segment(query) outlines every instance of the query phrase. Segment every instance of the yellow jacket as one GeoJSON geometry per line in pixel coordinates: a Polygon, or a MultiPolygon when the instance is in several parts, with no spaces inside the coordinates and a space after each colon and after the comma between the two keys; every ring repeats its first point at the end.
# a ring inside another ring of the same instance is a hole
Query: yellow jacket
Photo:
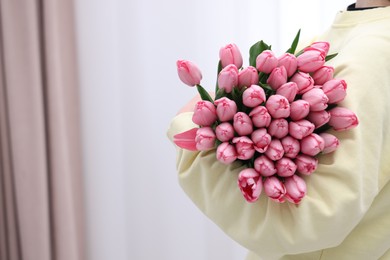
{"type": "MultiPolygon", "coordinates": [[[[193,152],[177,149],[177,167],[180,185],[186,193],[200,209],[228,235],[250,251],[247,259],[300,259],[359,260],[390,259],[390,7],[369,10],[338,13],[332,27],[318,40],[331,42],[331,53],[339,53],[330,63],[335,68],[335,77],[343,79],[348,83],[347,96],[342,105],[356,112],[360,123],[358,127],[344,132],[332,132],[340,139],[340,146],[334,153],[320,156],[318,169],[314,174],[305,178],[308,193],[298,206],[290,203],[279,204],[270,200],[263,194],[257,202],[252,204],[245,201],[237,185],[237,176],[242,166],[238,163],[227,165],[222,164],[215,159],[215,150],[204,152],[193,152]]],[[[168,133],[170,140],[175,134],[195,127],[191,120],[192,113],[181,113],[172,120],[168,133]]]]}

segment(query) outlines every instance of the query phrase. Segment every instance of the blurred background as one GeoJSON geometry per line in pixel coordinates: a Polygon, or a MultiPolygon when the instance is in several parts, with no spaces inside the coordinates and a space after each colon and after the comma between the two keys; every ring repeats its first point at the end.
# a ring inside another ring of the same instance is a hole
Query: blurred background
{"type": "Polygon", "coordinates": [[[275,52],[281,53],[288,49],[298,29],[302,29],[301,41],[310,40],[327,29],[337,12],[346,8],[353,0],[248,0],[244,1],[230,0],[198,1],[178,0],[138,0],[22,1],[0,0],[1,70],[0,117],[1,149],[0,246],[0,260],[26,259],[149,260],[154,259],[179,260],[233,260],[244,259],[247,251],[229,238],[201,213],[184,194],[178,184],[175,166],[175,149],[165,135],[170,122],[176,113],[197,92],[180,82],[177,76],[175,62],[179,59],[191,60],[201,68],[203,75],[202,86],[211,91],[215,85],[219,48],[229,43],[237,43],[244,57],[244,65],[248,63],[249,46],[261,39],[270,44],[275,52]]]}

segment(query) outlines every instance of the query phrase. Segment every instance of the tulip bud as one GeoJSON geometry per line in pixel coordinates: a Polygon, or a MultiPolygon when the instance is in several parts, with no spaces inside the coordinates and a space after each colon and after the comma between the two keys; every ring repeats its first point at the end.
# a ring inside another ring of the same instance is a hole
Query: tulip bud
{"type": "Polygon", "coordinates": [[[214,103],[217,107],[216,108],[216,113],[218,117],[218,119],[222,122],[224,122],[232,120],[234,116],[237,111],[237,106],[235,102],[225,97],[222,97],[222,98],[215,100],[214,103]]]}
{"type": "Polygon", "coordinates": [[[300,154],[295,158],[295,162],[297,166],[297,171],[302,174],[305,175],[311,175],[317,168],[318,163],[318,159],[317,159],[314,157],[302,154],[300,154]]]}
{"type": "Polygon", "coordinates": [[[293,121],[297,121],[302,119],[306,117],[309,114],[310,110],[310,105],[307,101],[300,99],[299,100],[293,101],[290,105],[290,117],[293,121]]]}
{"type": "Polygon", "coordinates": [[[310,104],[310,111],[320,111],[326,109],[328,106],[328,102],[329,100],[327,96],[322,89],[318,88],[314,88],[306,92],[302,95],[302,99],[306,101],[310,104]]]}
{"type": "Polygon", "coordinates": [[[312,77],[316,85],[322,85],[333,78],[334,70],[334,68],[330,66],[323,66],[313,73],[312,77]]]}
{"type": "Polygon", "coordinates": [[[266,103],[266,107],[270,115],[274,118],[287,118],[290,114],[290,105],[288,101],[284,96],[278,95],[277,94],[269,97],[266,103]]]}
{"type": "Polygon", "coordinates": [[[271,121],[271,117],[266,107],[262,106],[257,106],[259,107],[255,107],[249,114],[249,115],[252,119],[253,125],[259,128],[266,127],[268,127],[271,121]]]}
{"type": "Polygon", "coordinates": [[[242,96],[243,102],[244,105],[248,107],[256,107],[258,106],[266,100],[264,89],[257,85],[252,85],[244,91],[242,96]]]}
{"type": "Polygon", "coordinates": [[[243,160],[248,160],[254,156],[255,151],[252,140],[246,136],[240,136],[242,137],[237,137],[233,138],[232,143],[235,144],[236,149],[237,153],[237,158],[243,160]]]}
{"type": "Polygon", "coordinates": [[[284,150],[284,156],[292,159],[296,157],[300,151],[300,142],[296,139],[290,136],[287,136],[282,139],[281,140],[282,145],[284,150]]]}
{"type": "Polygon", "coordinates": [[[268,157],[264,155],[260,155],[262,156],[257,157],[254,162],[254,166],[257,172],[259,172],[261,175],[266,177],[271,176],[275,174],[277,170],[276,169],[273,161],[268,158],[268,157]]]}
{"type": "Polygon", "coordinates": [[[200,84],[201,78],[202,80],[202,75],[200,69],[193,63],[189,61],[183,60],[179,60],[176,62],[178,75],[181,81],[185,84],[189,86],[194,86],[200,84]]]}
{"type": "Polygon", "coordinates": [[[345,130],[353,128],[357,126],[359,122],[357,116],[350,110],[346,108],[342,107],[335,107],[329,111],[331,116],[331,117],[329,121],[329,125],[333,127],[334,130],[339,131],[345,130]]]}
{"type": "Polygon", "coordinates": [[[222,69],[218,76],[218,87],[221,89],[225,89],[223,90],[227,93],[231,93],[234,87],[238,85],[238,71],[237,67],[233,64],[229,64],[231,65],[228,65],[222,69]]]}
{"type": "Polygon", "coordinates": [[[302,120],[289,122],[289,134],[293,137],[299,140],[300,140],[314,132],[315,127],[314,124],[308,121],[309,120],[302,120]]]}
{"type": "Polygon", "coordinates": [[[289,129],[287,120],[283,118],[279,118],[281,119],[276,119],[272,120],[268,128],[268,133],[272,136],[276,137],[276,138],[280,139],[284,137],[288,134],[289,129]]]}
{"type": "Polygon", "coordinates": [[[174,141],[173,141],[178,147],[192,151],[197,151],[195,139],[197,131],[200,128],[193,128],[187,131],[174,135],[174,141]]]}
{"type": "Polygon", "coordinates": [[[327,133],[322,133],[319,135],[323,138],[325,145],[324,143],[324,148],[322,152],[322,154],[325,154],[333,152],[337,149],[339,145],[339,141],[337,137],[331,134],[327,133]]]}
{"type": "Polygon", "coordinates": [[[223,122],[216,127],[215,131],[217,139],[221,141],[222,142],[227,142],[231,140],[234,136],[234,130],[233,126],[229,123],[227,122],[223,122]]]}
{"type": "Polygon", "coordinates": [[[211,126],[217,119],[216,110],[214,104],[209,101],[202,100],[202,101],[197,102],[192,119],[193,122],[198,125],[203,126],[211,126]]]}
{"type": "Polygon", "coordinates": [[[281,67],[277,67],[273,69],[267,80],[267,84],[269,84],[272,89],[276,90],[281,86],[287,82],[287,72],[284,66],[281,67]]]}
{"type": "Polygon", "coordinates": [[[285,201],[284,196],[286,193],[286,189],[283,183],[276,177],[266,177],[263,184],[265,194],[270,198],[275,201],[283,203],[285,201]]]}
{"type": "Polygon", "coordinates": [[[298,70],[309,73],[317,70],[324,65],[325,61],[325,54],[321,51],[315,48],[306,48],[304,52],[300,55],[297,58],[298,66],[298,70]]]}
{"type": "Polygon", "coordinates": [[[291,81],[296,83],[298,87],[298,94],[302,94],[306,92],[314,87],[314,81],[312,77],[307,73],[302,72],[298,72],[294,74],[290,80],[291,81]]]}
{"type": "Polygon", "coordinates": [[[314,42],[309,46],[312,48],[318,49],[319,50],[324,53],[325,57],[326,56],[329,50],[330,46],[329,42],[324,42],[318,41],[320,42],[314,42]]]}
{"type": "Polygon", "coordinates": [[[222,67],[225,67],[229,65],[230,64],[234,64],[237,68],[241,68],[243,63],[243,61],[242,56],[238,47],[234,44],[228,44],[220,49],[219,54],[220,59],[222,67]]]}
{"type": "Polygon", "coordinates": [[[275,56],[273,52],[270,50],[265,50],[257,56],[256,61],[256,67],[258,71],[268,74],[278,65],[278,60],[275,56]]]}
{"type": "Polygon", "coordinates": [[[269,158],[274,161],[280,160],[283,156],[284,154],[284,150],[280,140],[278,139],[272,139],[265,153],[267,156],[269,158]]]}
{"type": "Polygon", "coordinates": [[[265,128],[255,130],[251,135],[251,138],[254,144],[254,149],[260,153],[264,153],[267,149],[270,143],[272,138],[271,137],[267,132],[265,128]]]}
{"type": "Polygon", "coordinates": [[[303,138],[300,143],[301,147],[301,151],[302,153],[310,156],[314,156],[321,152],[324,148],[325,143],[322,137],[317,134],[313,133],[303,138]]]}
{"type": "Polygon", "coordinates": [[[297,60],[295,56],[295,55],[289,53],[285,53],[279,57],[278,60],[278,66],[284,66],[287,72],[287,76],[290,77],[296,72],[297,68],[297,60]]]}
{"type": "Polygon", "coordinates": [[[314,111],[309,113],[307,117],[307,119],[315,125],[315,128],[318,128],[324,125],[329,122],[330,118],[330,114],[328,111],[324,110],[322,111],[314,111]]]}
{"type": "Polygon", "coordinates": [[[287,177],[292,176],[295,172],[297,168],[296,164],[290,159],[285,157],[282,158],[276,162],[276,164],[277,174],[282,177],[287,177]]]}
{"type": "Polygon", "coordinates": [[[281,95],[287,98],[287,99],[290,103],[294,101],[295,98],[298,91],[298,88],[296,83],[294,82],[287,82],[279,87],[276,91],[276,94],[281,95]]]}
{"type": "Polygon", "coordinates": [[[255,202],[259,197],[261,193],[262,189],[262,180],[260,174],[252,168],[245,168],[239,173],[238,178],[238,185],[245,199],[249,202],[255,202]]]}
{"type": "Polygon", "coordinates": [[[289,201],[296,204],[299,204],[303,197],[305,196],[306,192],[306,184],[304,180],[300,177],[296,175],[292,175],[294,176],[288,177],[286,178],[284,184],[286,188],[286,193],[285,198],[289,201]]]}
{"type": "Polygon", "coordinates": [[[332,79],[334,80],[327,81],[322,87],[323,90],[329,99],[329,104],[338,103],[341,101],[346,97],[346,93],[347,85],[345,81],[337,79],[332,79]]]}
{"type": "Polygon", "coordinates": [[[240,87],[244,87],[244,86],[248,87],[252,85],[256,85],[259,84],[259,76],[257,71],[256,68],[252,67],[253,66],[248,66],[239,72],[238,77],[238,84],[240,87]]]}
{"type": "Polygon", "coordinates": [[[197,150],[202,151],[210,150],[210,149],[214,148],[215,144],[215,141],[216,137],[214,132],[212,128],[210,127],[201,127],[203,128],[199,128],[196,134],[195,140],[196,142],[196,146],[197,150]]]}
{"type": "Polygon", "coordinates": [[[234,146],[230,144],[228,142],[224,142],[217,146],[216,155],[217,160],[223,163],[224,164],[229,164],[233,162],[237,159],[237,154],[234,146]]]}
{"type": "Polygon", "coordinates": [[[238,112],[234,115],[233,122],[233,126],[238,135],[242,136],[251,134],[253,131],[253,126],[252,121],[248,115],[246,113],[242,112],[238,112]]]}

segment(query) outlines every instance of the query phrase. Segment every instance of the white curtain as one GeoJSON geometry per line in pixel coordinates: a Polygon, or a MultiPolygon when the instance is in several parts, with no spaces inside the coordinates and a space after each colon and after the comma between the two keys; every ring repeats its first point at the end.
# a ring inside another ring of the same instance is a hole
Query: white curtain
{"type": "Polygon", "coordinates": [[[233,42],[239,45],[246,61],[250,45],[261,39],[272,45],[274,50],[280,53],[287,49],[297,30],[301,27],[304,40],[308,39],[324,30],[331,22],[336,12],[346,7],[351,1],[289,0],[248,0],[244,1],[224,0],[207,1],[169,0],[164,1],[152,0],[83,0],[76,3],[80,79],[81,89],[83,148],[87,220],[88,260],[147,260],[151,259],[188,260],[243,259],[247,251],[228,237],[199,212],[178,186],[175,168],[175,151],[165,134],[170,120],[181,106],[195,94],[195,90],[184,85],[178,80],[175,64],[176,59],[187,59],[196,62],[202,70],[204,79],[201,84],[211,91],[216,78],[216,67],[219,48],[224,45],[233,42]]]}

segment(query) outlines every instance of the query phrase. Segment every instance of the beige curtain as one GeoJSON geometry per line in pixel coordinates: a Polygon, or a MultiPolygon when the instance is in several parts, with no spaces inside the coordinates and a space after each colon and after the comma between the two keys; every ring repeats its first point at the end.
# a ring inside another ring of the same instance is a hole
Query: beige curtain
{"type": "Polygon", "coordinates": [[[79,122],[79,111],[75,53],[73,5],[71,0],[0,0],[0,260],[85,260],[84,249],[83,220],[79,122]]]}

